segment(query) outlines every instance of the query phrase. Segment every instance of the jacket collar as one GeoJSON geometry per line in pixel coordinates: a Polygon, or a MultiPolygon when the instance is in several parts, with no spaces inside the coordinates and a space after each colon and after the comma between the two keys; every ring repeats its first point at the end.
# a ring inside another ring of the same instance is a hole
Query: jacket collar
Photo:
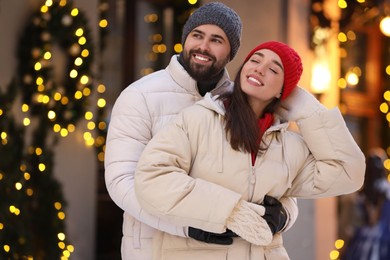
{"type": "MultiPolygon", "coordinates": [[[[179,55],[173,55],[171,58],[170,62],[166,69],[176,83],[190,93],[194,94],[195,95],[200,95],[198,91],[197,83],[187,72],[182,65],[178,62],[179,55]]],[[[229,80],[229,75],[225,67],[224,72],[224,73],[221,79],[217,84],[216,89],[220,86],[225,82],[229,80]]]]}

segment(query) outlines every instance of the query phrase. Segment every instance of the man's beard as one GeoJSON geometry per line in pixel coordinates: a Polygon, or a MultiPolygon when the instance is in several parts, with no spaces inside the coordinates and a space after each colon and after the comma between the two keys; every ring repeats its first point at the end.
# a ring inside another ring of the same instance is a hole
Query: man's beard
{"type": "Polygon", "coordinates": [[[186,69],[189,75],[197,81],[200,82],[208,81],[219,75],[229,61],[229,57],[223,60],[217,61],[215,57],[207,52],[202,51],[198,50],[191,50],[187,53],[183,52],[183,65],[185,69],[186,69]],[[191,59],[194,53],[196,53],[208,56],[212,61],[211,66],[196,63],[191,59]]]}

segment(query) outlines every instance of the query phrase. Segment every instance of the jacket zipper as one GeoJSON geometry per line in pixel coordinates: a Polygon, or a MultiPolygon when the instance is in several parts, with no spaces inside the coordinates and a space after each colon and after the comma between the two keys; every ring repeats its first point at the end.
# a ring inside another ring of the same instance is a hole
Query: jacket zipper
{"type": "Polygon", "coordinates": [[[255,167],[253,166],[251,166],[251,172],[249,178],[249,192],[248,197],[251,199],[248,201],[252,201],[253,200],[254,192],[254,186],[256,182],[255,169],[255,167]]]}

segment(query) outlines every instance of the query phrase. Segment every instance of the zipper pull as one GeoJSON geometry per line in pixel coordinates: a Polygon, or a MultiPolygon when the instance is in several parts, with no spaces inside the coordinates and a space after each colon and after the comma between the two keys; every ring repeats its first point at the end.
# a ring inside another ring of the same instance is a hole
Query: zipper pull
{"type": "Polygon", "coordinates": [[[252,166],[252,172],[251,176],[250,181],[251,184],[255,184],[256,180],[255,171],[254,173],[254,169],[252,166]]]}

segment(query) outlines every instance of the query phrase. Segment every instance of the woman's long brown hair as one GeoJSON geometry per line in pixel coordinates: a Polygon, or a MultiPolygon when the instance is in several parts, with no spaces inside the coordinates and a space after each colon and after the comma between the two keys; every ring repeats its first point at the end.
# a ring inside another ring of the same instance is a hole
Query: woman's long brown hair
{"type": "MultiPolygon", "coordinates": [[[[225,130],[230,142],[232,148],[237,151],[256,152],[261,151],[259,143],[259,138],[264,133],[260,133],[260,129],[258,125],[258,120],[248,101],[247,95],[242,91],[240,82],[241,78],[241,72],[244,65],[243,63],[236,75],[234,82],[234,87],[232,92],[222,94],[219,98],[228,104],[226,107],[225,122],[225,130]]],[[[280,103],[280,99],[275,98],[265,109],[264,113],[274,113],[280,103]]]]}

